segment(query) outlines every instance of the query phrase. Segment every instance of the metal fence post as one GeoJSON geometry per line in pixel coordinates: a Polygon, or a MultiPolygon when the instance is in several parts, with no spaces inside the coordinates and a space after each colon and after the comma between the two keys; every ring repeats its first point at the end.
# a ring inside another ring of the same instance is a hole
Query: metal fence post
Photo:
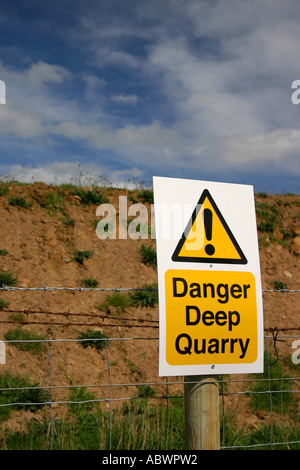
{"type": "Polygon", "coordinates": [[[184,385],[185,403],[185,426],[186,450],[220,450],[220,429],[219,406],[219,386],[217,380],[210,376],[186,376],[184,385]]]}

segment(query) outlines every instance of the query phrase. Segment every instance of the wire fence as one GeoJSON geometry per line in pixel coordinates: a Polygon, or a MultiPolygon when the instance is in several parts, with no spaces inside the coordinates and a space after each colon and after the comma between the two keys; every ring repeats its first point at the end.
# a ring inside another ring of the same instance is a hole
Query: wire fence
{"type": "MultiPolygon", "coordinates": [[[[72,423],[76,427],[82,419],[92,434],[95,430],[86,420],[95,405],[102,409],[101,420],[98,414],[95,420],[97,430],[106,429],[105,437],[98,437],[100,448],[110,450],[135,448],[136,442],[132,436],[126,444],[120,439],[121,428],[134,426],[120,419],[129,414],[130,404],[134,404],[136,414],[134,418],[134,425],[144,412],[143,419],[152,419],[155,414],[155,425],[163,435],[159,442],[153,438],[150,445],[145,437],[144,446],[151,445],[153,450],[165,450],[184,449],[184,414],[183,377],[163,378],[157,376],[157,367],[147,355],[148,351],[158,351],[158,321],[134,316],[123,318],[110,314],[30,309],[6,309],[1,311],[1,324],[50,325],[63,327],[76,326],[101,326],[101,331],[106,328],[117,328],[126,335],[118,337],[68,338],[17,339],[0,341],[0,346],[6,350],[16,345],[31,344],[43,346],[45,353],[31,364],[44,372],[43,379],[44,384],[12,381],[8,384],[0,380],[0,422],[4,430],[0,439],[2,448],[9,448],[5,419],[11,410],[34,410],[35,425],[47,422],[43,447],[54,450],[58,445],[59,424],[66,427],[66,410],[75,410],[72,423]],[[91,357],[89,346],[97,348],[97,344],[101,349],[96,365],[98,377],[94,375],[90,383],[79,381],[70,380],[66,383],[55,382],[61,375],[65,348],[69,348],[70,354],[87,356],[86,362],[96,360],[91,357]],[[131,380],[120,380],[116,358],[120,353],[135,374],[129,374],[131,380]],[[137,366],[130,361],[130,352],[139,349],[143,362],[137,366]],[[23,313],[27,318],[15,320],[3,317],[5,313],[23,313]],[[147,328],[148,335],[137,334],[135,328],[147,328]],[[35,320],[38,315],[46,315],[46,321],[35,320]],[[135,333],[129,336],[126,328],[133,328],[135,333]],[[53,317],[61,317],[61,321],[53,321],[53,317]],[[141,409],[137,403],[144,403],[141,409]],[[149,379],[149,369],[153,370],[149,379]],[[92,316],[94,321],[87,321],[92,316]],[[116,426],[118,435],[116,440],[116,426]]],[[[245,449],[276,448],[300,449],[300,406],[299,402],[300,382],[300,324],[279,327],[275,326],[265,330],[265,374],[218,376],[220,404],[220,423],[221,449],[245,449]]],[[[86,292],[95,291],[125,292],[153,289],[117,288],[44,287],[27,287],[1,286],[0,291],[69,291],[86,292]]],[[[299,293],[300,290],[274,290],[262,291],[286,294],[299,293]]],[[[137,434],[142,435],[146,426],[145,421],[137,434]]],[[[18,368],[14,362],[15,369],[22,370],[22,355],[18,368]]],[[[9,364],[5,364],[5,373],[9,372],[9,364]]],[[[150,432],[154,434],[153,421],[150,432]]]]}

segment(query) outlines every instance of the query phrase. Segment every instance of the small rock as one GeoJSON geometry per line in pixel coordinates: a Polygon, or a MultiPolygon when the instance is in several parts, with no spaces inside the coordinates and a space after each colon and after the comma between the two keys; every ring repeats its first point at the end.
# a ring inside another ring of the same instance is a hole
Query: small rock
{"type": "Polygon", "coordinates": [[[276,239],[279,240],[283,240],[284,236],[279,230],[275,230],[273,234],[276,239]]]}
{"type": "Polygon", "coordinates": [[[295,236],[292,247],[292,252],[293,250],[294,254],[299,255],[300,253],[300,236],[297,236],[296,238],[295,236]]]}
{"type": "Polygon", "coordinates": [[[26,278],[23,278],[19,280],[19,282],[18,286],[21,287],[29,287],[31,282],[30,279],[26,278]]]}
{"type": "Polygon", "coordinates": [[[292,278],[292,274],[288,271],[284,271],[284,275],[289,278],[292,278]]]}

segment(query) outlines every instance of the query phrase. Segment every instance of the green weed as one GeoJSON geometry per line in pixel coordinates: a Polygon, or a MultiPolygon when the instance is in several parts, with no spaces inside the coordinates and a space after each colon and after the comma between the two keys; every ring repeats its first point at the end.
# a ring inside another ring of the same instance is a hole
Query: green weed
{"type": "Polygon", "coordinates": [[[157,268],[157,264],[156,251],[151,245],[147,247],[147,246],[143,244],[140,248],[140,253],[142,262],[147,265],[151,265],[155,270],[157,268]]]}
{"type": "Polygon", "coordinates": [[[145,285],[143,286],[143,290],[138,290],[131,293],[130,296],[131,304],[135,306],[148,307],[155,307],[155,306],[158,302],[158,298],[157,283],[153,283],[155,284],[145,285]]]}
{"type": "Polygon", "coordinates": [[[70,227],[74,227],[75,225],[74,219],[71,218],[68,213],[65,209],[61,209],[61,211],[63,215],[64,216],[59,219],[67,226],[70,227]]]}
{"type": "Polygon", "coordinates": [[[79,196],[82,204],[87,205],[98,205],[108,202],[107,198],[103,195],[101,191],[94,188],[92,190],[76,189],[70,191],[70,194],[73,195],[79,196]]]}
{"type": "Polygon", "coordinates": [[[82,283],[85,287],[92,288],[96,288],[98,285],[98,281],[91,277],[83,280],[82,279],[82,283]]]}
{"type": "Polygon", "coordinates": [[[78,343],[82,345],[82,347],[86,349],[86,348],[90,347],[94,348],[99,351],[105,348],[105,340],[109,338],[99,330],[100,331],[93,331],[87,328],[86,332],[81,332],[77,338],[78,339],[78,343]]]}
{"type": "Polygon", "coordinates": [[[4,334],[4,338],[8,341],[10,341],[13,346],[20,350],[25,351],[38,352],[42,350],[43,342],[40,342],[45,339],[44,336],[40,335],[28,330],[23,330],[20,328],[16,328],[18,329],[8,331],[4,334]]]}
{"type": "Polygon", "coordinates": [[[24,313],[11,313],[9,316],[9,320],[16,322],[24,322],[26,319],[26,317],[24,313]]]}
{"type": "Polygon", "coordinates": [[[274,282],[273,280],[273,284],[276,290],[283,290],[287,289],[287,284],[281,281],[277,280],[275,280],[274,282]]]}
{"type": "Polygon", "coordinates": [[[78,263],[82,265],[84,264],[84,261],[92,257],[92,252],[88,251],[80,250],[76,250],[74,253],[74,260],[78,263]]]}
{"type": "Polygon", "coordinates": [[[40,203],[41,206],[48,209],[51,215],[54,215],[58,210],[62,210],[64,207],[64,197],[62,193],[56,190],[52,191],[48,191],[46,194],[45,199],[42,203],[40,203]]]}
{"type": "Polygon", "coordinates": [[[8,307],[10,304],[10,302],[3,299],[0,299],[0,310],[4,310],[3,309],[8,307]]]}
{"type": "Polygon", "coordinates": [[[45,402],[49,401],[50,396],[49,393],[42,389],[38,388],[39,386],[38,382],[33,382],[27,377],[15,376],[8,372],[0,375],[0,404],[4,406],[0,406],[0,421],[6,420],[13,410],[24,409],[36,412],[45,402]],[[6,407],[3,405],[10,405],[11,403],[15,403],[15,405],[6,407]],[[26,407],[23,403],[29,404],[26,407]]]}
{"type": "Polygon", "coordinates": [[[155,390],[149,385],[143,385],[139,387],[137,395],[139,397],[154,397],[156,393],[155,394],[155,390]]]}
{"type": "Polygon", "coordinates": [[[259,219],[261,219],[257,226],[258,230],[262,232],[272,233],[275,229],[278,221],[277,216],[279,213],[279,209],[275,206],[271,204],[267,203],[263,203],[256,200],[256,214],[259,219]]]}
{"type": "Polygon", "coordinates": [[[0,287],[11,286],[15,286],[18,284],[18,280],[17,279],[11,271],[2,271],[1,269],[0,274],[0,287]]]}
{"type": "Polygon", "coordinates": [[[110,307],[114,307],[116,311],[116,313],[121,314],[125,312],[127,308],[129,308],[131,304],[130,299],[128,296],[118,292],[111,295],[107,295],[106,298],[105,302],[102,303],[97,306],[100,310],[103,310],[110,314],[110,307]]]}
{"type": "Polygon", "coordinates": [[[74,416],[81,420],[85,417],[87,413],[88,413],[97,407],[97,402],[94,401],[95,397],[93,393],[87,392],[85,387],[77,387],[71,390],[69,400],[74,403],[69,404],[69,409],[74,416]]]}
{"type": "Polygon", "coordinates": [[[19,208],[27,208],[31,207],[31,203],[30,203],[23,198],[24,197],[12,196],[14,197],[9,197],[8,200],[9,205],[18,207],[19,208]]]}
{"type": "Polygon", "coordinates": [[[141,190],[143,191],[138,192],[138,197],[142,199],[142,201],[145,205],[145,203],[153,204],[154,202],[153,194],[153,190],[147,189],[141,190]]]}
{"type": "Polygon", "coordinates": [[[0,196],[7,196],[9,192],[9,184],[5,182],[0,182],[0,196]]]}

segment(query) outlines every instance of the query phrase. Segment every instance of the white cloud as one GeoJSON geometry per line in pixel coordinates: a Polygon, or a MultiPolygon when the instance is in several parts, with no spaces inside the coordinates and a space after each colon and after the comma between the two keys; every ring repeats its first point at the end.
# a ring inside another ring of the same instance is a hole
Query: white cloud
{"type": "Polygon", "coordinates": [[[83,76],[83,80],[85,84],[85,89],[83,93],[83,96],[85,99],[90,101],[95,100],[99,101],[99,91],[103,92],[102,91],[106,84],[106,81],[94,75],[84,74],[83,76]]]}
{"type": "Polygon", "coordinates": [[[46,131],[43,125],[43,120],[41,115],[33,110],[29,105],[22,105],[18,106],[10,101],[9,100],[5,106],[1,106],[0,113],[0,135],[10,134],[18,137],[19,138],[26,139],[38,137],[46,131]]]}
{"type": "Polygon", "coordinates": [[[125,187],[126,186],[130,188],[134,186],[133,180],[143,176],[143,171],[135,167],[131,167],[121,170],[112,170],[103,166],[95,164],[81,164],[74,162],[61,161],[56,161],[51,163],[39,164],[35,167],[31,166],[15,165],[10,166],[9,171],[9,177],[21,182],[44,182],[47,184],[55,184],[72,183],[76,185],[80,185],[85,186],[109,184],[113,186],[125,187]]]}
{"type": "Polygon", "coordinates": [[[75,140],[85,140],[89,145],[98,150],[109,149],[118,153],[120,161],[126,158],[126,163],[148,167],[151,161],[151,166],[161,164],[163,155],[167,155],[169,160],[175,163],[184,147],[184,139],[179,135],[177,131],[163,127],[159,121],[153,121],[151,124],[142,126],[127,125],[121,128],[115,129],[109,129],[99,124],[83,125],[79,125],[75,122],[65,122],[53,128],[53,133],[75,140]]]}
{"type": "Polygon", "coordinates": [[[138,100],[138,96],[136,95],[128,95],[118,94],[120,95],[113,96],[111,97],[112,101],[123,104],[128,105],[136,105],[136,104],[138,100]]]}
{"type": "Polygon", "coordinates": [[[237,77],[231,82],[230,77],[233,73],[231,69],[231,65],[226,62],[220,64],[216,61],[201,59],[195,57],[184,44],[173,42],[171,43],[160,44],[153,49],[150,59],[151,64],[156,68],[163,71],[165,80],[164,93],[168,94],[177,111],[177,120],[180,125],[184,125],[185,129],[189,128],[194,134],[210,135],[214,134],[220,136],[225,135],[254,133],[262,130],[262,124],[256,112],[256,108],[247,95],[235,93],[233,85],[237,77]]]}
{"type": "Polygon", "coordinates": [[[52,65],[45,62],[41,60],[36,63],[33,63],[27,72],[29,81],[33,86],[39,86],[45,83],[62,83],[62,81],[71,77],[71,73],[66,68],[59,65],[52,65]]]}
{"type": "Polygon", "coordinates": [[[66,68],[39,61],[39,62],[31,64],[26,68],[19,69],[11,67],[5,67],[0,61],[0,75],[5,78],[7,93],[7,101],[6,105],[0,108],[0,134],[4,134],[13,135],[18,138],[25,139],[35,138],[42,135],[48,136],[51,131],[51,123],[74,117],[76,110],[73,103],[67,100],[57,96],[47,89],[47,83],[61,83],[65,80],[70,78],[71,74],[66,68]]]}
{"type": "Polygon", "coordinates": [[[254,164],[257,168],[263,164],[272,164],[284,170],[292,170],[294,174],[300,174],[299,156],[300,140],[300,129],[280,129],[272,132],[258,135],[248,136],[237,136],[229,138],[224,144],[224,158],[227,163],[233,166],[239,164],[244,163],[249,166],[254,164]],[[285,158],[283,159],[283,154],[285,158]]]}

